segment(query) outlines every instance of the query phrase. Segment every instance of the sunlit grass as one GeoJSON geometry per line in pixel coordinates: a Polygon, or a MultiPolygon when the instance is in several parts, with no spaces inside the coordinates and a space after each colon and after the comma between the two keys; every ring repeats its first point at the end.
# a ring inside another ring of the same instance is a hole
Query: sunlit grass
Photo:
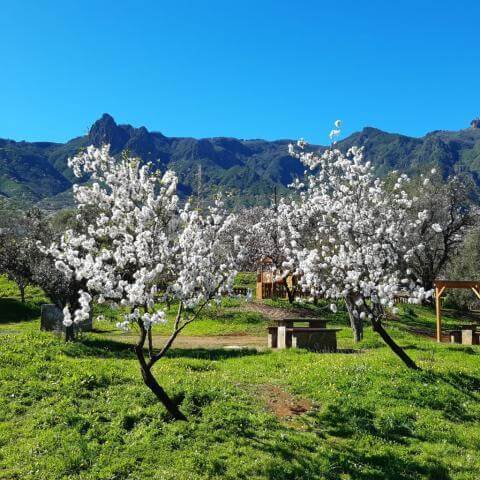
{"type": "MultiPolygon", "coordinates": [[[[84,334],[79,342],[67,343],[54,335],[39,331],[38,315],[25,319],[16,318],[18,304],[0,328],[0,479],[44,480],[143,479],[389,479],[474,480],[480,477],[480,347],[440,344],[407,332],[408,318],[388,322],[390,332],[423,369],[419,372],[407,370],[369,327],[362,342],[354,346],[347,326],[340,333],[340,347],[356,349],[356,353],[318,354],[300,350],[269,351],[192,348],[175,348],[154,367],[159,380],[189,418],[189,422],[173,422],[149,390],[143,385],[129,338],[121,342],[111,322],[103,321],[104,331],[84,334]],[[305,399],[310,409],[301,415],[277,416],[274,406],[279,391],[292,401],[305,399]]],[[[208,310],[190,334],[209,335],[232,331],[265,336],[265,318],[248,316],[242,300],[225,300],[220,308],[208,310]]],[[[434,318],[430,309],[413,308],[421,323],[430,326],[434,318]]],[[[339,311],[331,321],[347,324],[345,312],[339,311]]],[[[0,298],[0,310],[10,300],[4,296],[0,298]]],[[[32,292],[33,305],[42,298],[32,292]]]]}

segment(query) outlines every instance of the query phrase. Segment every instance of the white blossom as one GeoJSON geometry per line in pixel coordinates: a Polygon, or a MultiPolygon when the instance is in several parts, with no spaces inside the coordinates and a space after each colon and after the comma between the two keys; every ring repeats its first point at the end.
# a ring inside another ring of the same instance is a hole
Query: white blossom
{"type": "MultiPolygon", "coordinates": [[[[333,147],[320,154],[304,151],[294,154],[313,172],[307,177],[306,188],[297,188],[299,197],[289,205],[281,204],[279,218],[283,218],[284,238],[294,238],[296,242],[291,242],[287,262],[295,266],[303,289],[316,296],[335,299],[350,296],[355,299],[352,315],[362,319],[368,318],[365,300],[369,299],[373,304],[390,306],[399,288],[408,290],[415,302],[430,295],[408,279],[411,272],[408,266],[416,247],[410,247],[408,241],[413,231],[418,228],[417,221],[411,221],[409,214],[415,202],[403,189],[402,185],[410,181],[406,175],[399,176],[393,193],[386,189],[383,181],[375,176],[371,164],[363,162],[363,150],[354,146],[345,154],[333,147]]],[[[418,214],[418,221],[424,221],[429,212],[423,211],[418,214]]]]}
{"type": "Polygon", "coordinates": [[[233,246],[227,242],[236,217],[226,214],[220,200],[202,216],[187,205],[181,209],[176,194],[177,176],[169,170],[161,176],[150,172],[149,165],[142,165],[138,159],[124,157],[116,159],[109,155],[109,147],[98,149],[91,147],[68,161],[76,176],[90,175],[91,182],[74,187],[74,195],[78,210],[77,218],[83,227],[81,233],[67,230],[59,243],[51,246],[49,251],[56,260],[56,267],[69,276],[73,276],[86,287],[79,292],[78,307],[73,313],[67,308],[64,312],[64,325],[83,322],[89,318],[92,296],[103,302],[130,307],[131,311],[118,326],[124,330],[131,323],[141,323],[146,330],[150,329],[153,325],[166,322],[165,311],[154,308],[160,291],[192,308],[208,299],[220,296],[231,284],[236,271],[237,256],[242,248],[240,238],[236,238],[233,246]]]}

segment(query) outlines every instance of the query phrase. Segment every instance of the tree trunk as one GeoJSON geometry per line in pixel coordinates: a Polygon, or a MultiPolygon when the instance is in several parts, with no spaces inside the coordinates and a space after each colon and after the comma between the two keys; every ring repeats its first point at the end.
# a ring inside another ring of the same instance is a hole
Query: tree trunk
{"type": "Polygon", "coordinates": [[[25,302],[25,287],[22,283],[18,283],[18,287],[20,292],[21,299],[21,303],[24,304],[25,302]]]}
{"type": "Polygon", "coordinates": [[[295,299],[294,294],[294,288],[290,289],[290,287],[288,286],[286,278],[284,280],[284,284],[287,295],[288,300],[290,304],[293,304],[295,299]]]}
{"type": "Polygon", "coordinates": [[[149,369],[145,370],[142,366],[141,371],[144,382],[151,390],[165,407],[175,420],[180,420],[187,421],[186,416],[182,413],[178,407],[172,400],[165,391],[158,383],[153,375],[149,369]]]}
{"type": "Polygon", "coordinates": [[[75,339],[75,328],[74,324],[71,325],[65,328],[65,342],[72,341],[76,340],[75,339]]]}
{"type": "Polygon", "coordinates": [[[145,360],[143,349],[143,343],[145,339],[145,337],[134,349],[140,364],[140,369],[145,385],[148,386],[158,399],[165,407],[175,420],[182,420],[187,421],[187,419],[177,406],[168,395],[165,391],[158,383],[151,371],[151,366],[148,366],[145,360]]]}
{"type": "Polygon", "coordinates": [[[416,364],[407,354],[392,338],[383,327],[379,319],[372,318],[372,322],[373,330],[377,332],[381,336],[384,341],[392,350],[405,364],[409,368],[416,370],[421,370],[416,364]]]}
{"type": "Polygon", "coordinates": [[[355,303],[356,298],[352,295],[347,295],[345,298],[347,309],[349,314],[349,318],[353,334],[354,340],[356,343],[360,342],[363,338],[363,322],[359,315],[363,310],[362,307],[358,307],[355,303]],[[354,314],[355,309],[357,311],[357,315],[354,314]]]}

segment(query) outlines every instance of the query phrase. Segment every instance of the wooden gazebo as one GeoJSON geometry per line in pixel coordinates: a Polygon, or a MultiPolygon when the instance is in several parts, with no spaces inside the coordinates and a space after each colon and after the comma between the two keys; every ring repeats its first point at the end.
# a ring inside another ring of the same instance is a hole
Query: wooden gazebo
{"type": "Polygon", "coordinates": [[[471,289],[480,300],[480,281],[457,281],[437,280],[434,282],[435,290],[436,316],[436,336],[437,342],[441,342],[441,297],[444,292],[446,288],[459,289],[471,289]]]}

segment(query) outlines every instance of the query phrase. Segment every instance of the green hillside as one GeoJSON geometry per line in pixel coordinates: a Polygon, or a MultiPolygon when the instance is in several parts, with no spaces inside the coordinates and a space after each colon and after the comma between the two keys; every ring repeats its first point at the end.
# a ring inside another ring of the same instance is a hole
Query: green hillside
{"type": "MultiPolygon", "coordinates": [[[[246,205],[264,204],[269,203],[274,186],[281,193],[294,179],[302,176],[304,168],[299,161],[288,155],[288,140],[271,141],[257,140],[244,140],[220,137],[202,139],[166,137],[158,132],[149,132],[145,127],[135,128],[129,125],[117,125],[111,115],[105,114],[94,123],[88,135],[76,138],[64,144],[41,142],[32,143],[0,140],[0,195],[30,203],[39,203],[39,207],[55,210],[72,204],[71,187],[75,179],[67,164],[67,159],[88,145],[109,143],[114,154],[127,150],[163,170],[170,168],[177,172],[180,180],[179,191],[183,198],[200,193],[207,199],[219,190],[232,193],[231,203],[246,205]]],[[[476,182],[480,184],[480,128],[471,128],[455,132],[437,131],[420,138],[416,138],[384,132],[375,128],[367,127],[339,142],[339,148],[346,149],[353,145],[363,146],[367,160],[371,161],[379,175],[385,175],[394,170],[404,171],[413,175],[434,167],[438,168],[444,176],[460,172],[470,173],[476,182]]]]}

